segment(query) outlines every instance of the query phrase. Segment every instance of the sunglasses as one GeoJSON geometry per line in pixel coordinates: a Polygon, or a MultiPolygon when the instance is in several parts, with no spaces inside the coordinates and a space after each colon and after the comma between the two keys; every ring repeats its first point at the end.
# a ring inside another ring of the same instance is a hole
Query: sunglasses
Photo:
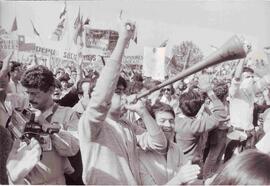
{"type": "Polygon", "coordinates": [[[160,90],[164,91],[171,91],[171,89],[169,88],[165,88],[160,90]]]}

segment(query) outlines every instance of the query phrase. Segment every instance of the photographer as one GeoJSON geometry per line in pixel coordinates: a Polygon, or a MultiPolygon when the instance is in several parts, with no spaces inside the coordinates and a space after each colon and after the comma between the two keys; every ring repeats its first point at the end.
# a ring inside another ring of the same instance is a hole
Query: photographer
{"type": "Polygon", "coordinates": [[[31,104],[34,109],[36,109],[35,114],[35,122],[42,126],[42,129],[45,131],[52,126],[52,124],[62,127],[58,133],[50,134],[40,141],[43,150],[41,162],[45,165],[44,167],[36,166],[33,169],[26,177],[31,184],[65,184],[65,180],[64,173],[70,174],[74,171],[67,157],[75,155],[79,150],[78,139],[75,137],[77,133],[77,128],[78,116],[73,112],[71,108],[60,106],[53,101],[52,97],[55,87],[55,80],[51,71],[47,68],[41,65],[37,65],[26,71],[23,76],[21,82],[26,89],[31,104]],[[45,149],[43,148],[51,146],[53,147],[50,149],[45,149]]]}

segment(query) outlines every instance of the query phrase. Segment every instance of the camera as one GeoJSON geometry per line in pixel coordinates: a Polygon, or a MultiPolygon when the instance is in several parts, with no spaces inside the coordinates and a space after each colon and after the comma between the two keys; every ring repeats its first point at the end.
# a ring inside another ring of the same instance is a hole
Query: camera
{"type": "Polygon", "coordinates": [[[50,135],[59,132],[61,127],[57,124],[51,124],[45,129],[42,128],[42,125],[34,121],[35,115],[35,114],[32,110],[28,109],[24,109],[23,111],[14,110],[11,116],[10,122],[8,124],[8,128],[11,132],[15,138],[19,139],[27,143],[28,145],[30,142],[31,138],[35,138],[40,144],[43,151],[51,151],[52,149],[52,143],[50,135]]]}

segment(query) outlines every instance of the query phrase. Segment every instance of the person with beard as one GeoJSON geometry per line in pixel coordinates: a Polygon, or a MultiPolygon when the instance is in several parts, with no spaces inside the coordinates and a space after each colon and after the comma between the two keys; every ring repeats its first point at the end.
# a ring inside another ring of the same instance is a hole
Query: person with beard
{"type": "MultiPolygon", "coordinates": [[[[140,174],[142,181],[142,185],[160,185],[164,184],[169,185],[178,185],[187,183],[196,179],[200,171],[199,165],[193,165],[185,160],[184,156],[183,151],[177,144],[173,142],[174,136],[175,114],[171,106],[161,102],[157,102],[152,106],[150,110],[151,116],[155,119],[156,123],[160,126],[166,137],[167,141],[167,145],[166,152],[160,153],[153,151],[147,151],[139,150],[140,170],[140,174]]],[[[141,109],[142,105],[141,105],[134,109],[139,114],[141,109]]]]}
{"type": "Polygon", "coordinates": [[[115,185],[140,185],[141,181],[139,173],[138,147],[147,150],[151,150],[159,152],[164,152],[167,146],[167,142],[164,134],[147,111],[145,108],[141,110],[142,117],[146,126],[147,131],[136,127],[129,122],[121,119],[122,112],[126,101],[124,93],[125,87],[125,81],[117,84],[119,77],[121,68],[121,64],[125,48],[134,33],[135,26],[130,22],[125,22],[121,27],[118,40],[115,48],[107,63],[103,68],[92,93],[91,98],[85,111],[82,115],[79,122],[79,137],[83,166],[83,180],[85,184],[102,185],[106,184],[115,185]]]}
{"type": "Polygon", "coordinates": [[[24,86],[29,97],[29,102],[31,103],[33,112],[35,112],[36,121],[45,129],[53,124],[62,127],[58,133],[50,134],[49,139],[51,141],[52,149],[53,150],[43,151],[42,154],[41,164],[42,162],[46,167],[36,166],[34,168],[26,177],[30,182],[32,184],[48,184],[55,185],[59,184],[61,185],[66,184],[64,173],[71,174],[74,170],[67,157],[74,156],[79,150],[79,144],[77,136],[77,132],[78,116],[70,107],[63,107],[55,103],[52,97],[55,87],[55,80],[52,72],[46,67],[41,65],[37,65],[27,70],[24,74],[21,81],[22,85],[24,86]]]}
{"type": "Polygon", "coordinates": [[[236,69],[234,78],[232,80],[231,85],[229,89],[229,99],[230,103],[229,105],[230,119],[230,123],[231,127],[227,136],[230,140],[227,145],[225,155],[224,162],[231,158],[237,148],[239,152],[240,152],[246,149],[255,148],[256,138],[256,132],[254,128],[253,121],[253,117],[254,105],[256,96],[256,93],[260,91],[259,83],[254,80],[254,70],[248,67],[244,67],[244,60],[239,62],[239,63],[236,69]]]}

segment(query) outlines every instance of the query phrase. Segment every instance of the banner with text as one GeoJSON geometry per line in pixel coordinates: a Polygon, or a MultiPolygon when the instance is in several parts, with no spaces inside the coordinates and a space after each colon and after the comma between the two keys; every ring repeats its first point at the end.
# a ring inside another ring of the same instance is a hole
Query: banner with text
{"type": "Polygon", "coordinates": [[[83,50],[83,54],[85,55],[89,55],[89,54],[93,55],[97,55],[106,56],[110,55],[112,51],[113,51],[115,47],[119,36],[118,32],[112,30],[92,29],[88,27],[85,27],[84,38],[85,42],[85,46],[83,50]]]}

